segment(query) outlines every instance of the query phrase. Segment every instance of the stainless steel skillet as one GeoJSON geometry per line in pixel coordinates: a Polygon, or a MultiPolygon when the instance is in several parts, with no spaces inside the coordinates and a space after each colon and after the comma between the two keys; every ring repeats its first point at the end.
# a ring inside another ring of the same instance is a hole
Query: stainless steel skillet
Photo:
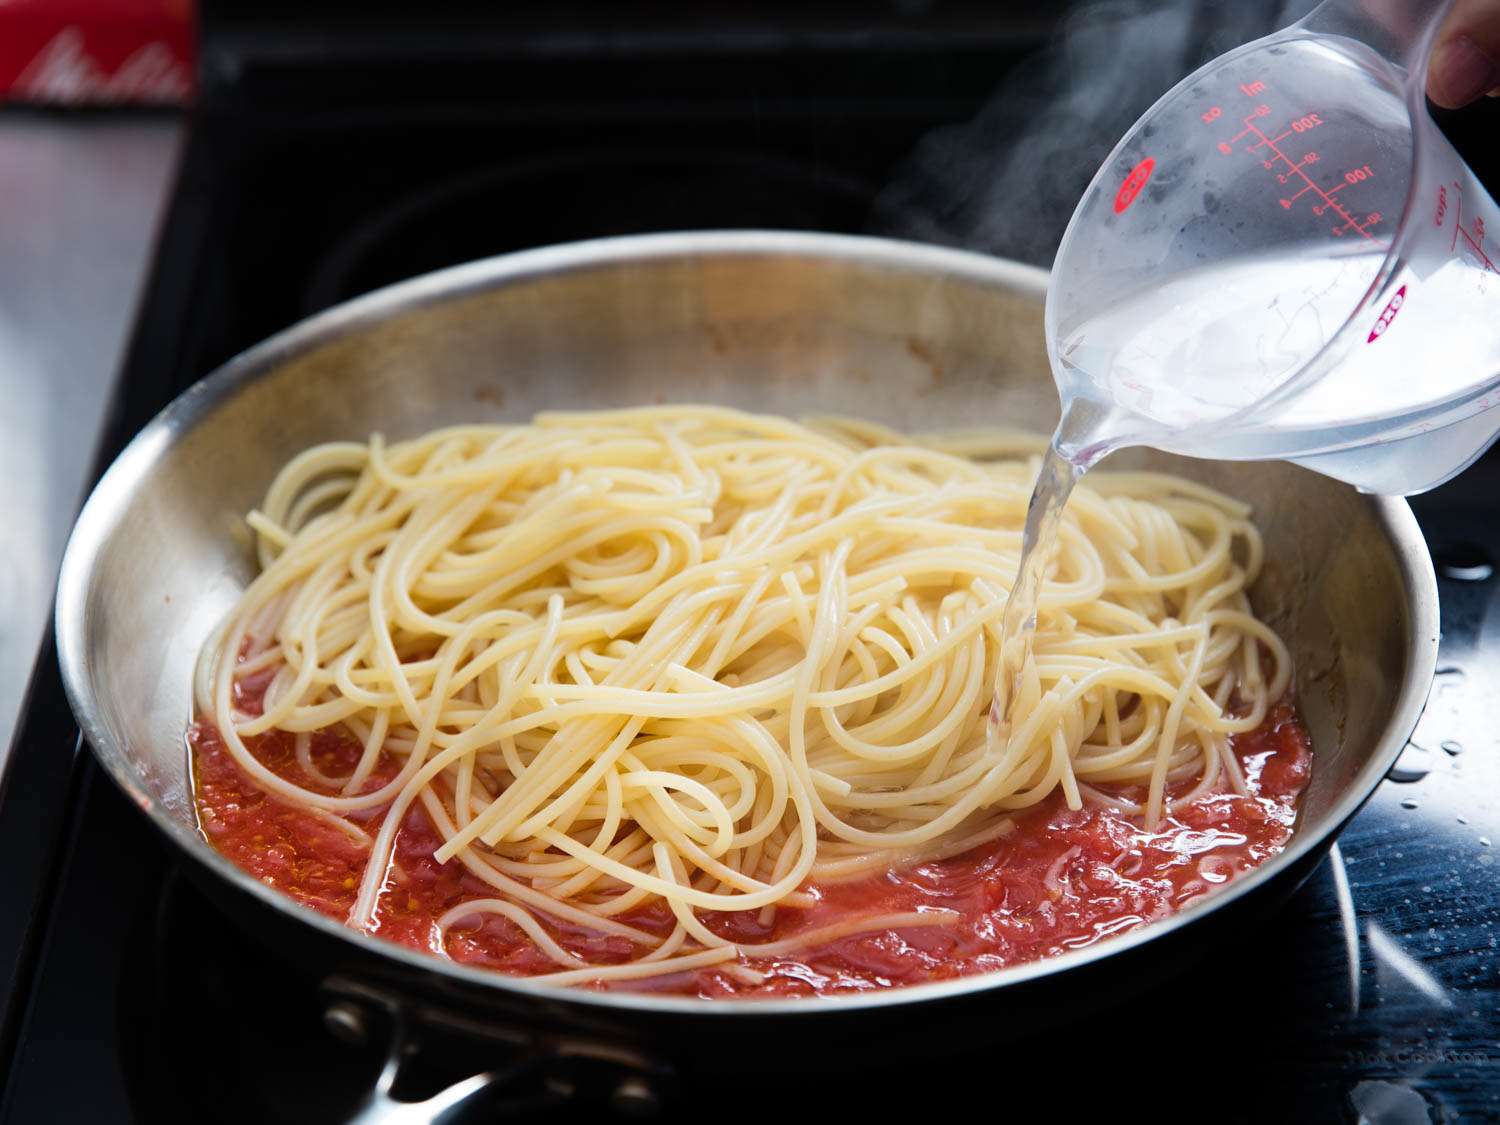
{"type": "MultiPolygon", "coordinates": [[[[1437,588],[1423,538],[1404,501],[1374,498],[1291,465],[1194,462],[1143,451],[1124,458],[1192,476],[1254,503],[1271,564],[1254,592],[1259,609],[1289,640],[1297,661],[1297,691],[1316,746],[1315,770],[1297,833],[1287,851],[1196,909],[1075,953],[964,981],[820,1000],[743,1003],[568,991],[475,971],[355,934],[283,898],[210,850],[195,828],[183,740],[195,652],[252,571],[242,519],[281,463],[314,441],[364,438],[374,429],[396,438],[462,420],[522,420],[541,409],[702,400],[791,415],[830,410],[916,429],[1002,423],[1049,431],[1058,411],[1041,337],[1045,272],[1002,260],[909,243],[813,234],[727,232],[641,236],[548,248],[456,267],[372,293],[290,328],[206,376],[145,428],[102,478],[79,519],[63,564],[55,624],[64,682],[83,730],[103,767],[227,902],[273,941],[312,946],[332,966],[350,965],[451,1003],[541,1024],[627,1034],[696,1060],[704,1043],[830,1041],[857,1027],[862,1059],[880,1057],[878,1029],[979,1011],[998,1026],[1078,1014],[1078,997],[1105,995],[1199,955],[1227,932],[1271,911],[1315,865],[1400,752],[1423,707],[1434,668],[1438,636],[1437,588]]],[[[922,1049],[902,1034],[903,1059],[922,1049]]]]}

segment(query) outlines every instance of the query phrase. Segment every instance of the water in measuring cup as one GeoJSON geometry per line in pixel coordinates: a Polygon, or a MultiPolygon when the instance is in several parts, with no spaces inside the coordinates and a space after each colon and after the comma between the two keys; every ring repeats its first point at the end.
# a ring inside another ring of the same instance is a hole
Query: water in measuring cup
{"type": "MultiPolygon", "coordinates": [[[[1379,273],[1383,253],[1307,254],[1296,256],[1273,254],[1247,256],[1188,270],[1074,323],[1058,326],[1053,372],[1064,406],[1076,399],[1095,402],[1100,418],[1094,427],[1073,439],[1088,448],[1101,441],[1112,446],[1166,442],[1219,423],[1272,396],[1335,336],[1347,311],[1357,305],[1379,273]]],[[[1081,456],[1083,449],[1069,449],[1064,453],[1081,456]]]]}
{"type": "Polygon", "coordinates": [[[1495,434],[1493,407],[1500,404],[1493,364],[1493,316],[1500,315],[1500,276],[1470,254],[1447,258],[1424,277],[1403,263],[1381,293],[1397,293],[1346,342],[1346,350],[1370,349],[1298,385],[1285,384],[1342,330],[1334,312],[1357,305],[1381,272],[1384,252],[1253,257],[1204,267],[1090,317],[1060,340],[1054,372],[1063,404],[1062,418],[1045,455],[1028,509],[1018,572],[1002,617],[1002,644],[988,728],[991,744],[1003,743],[1034,636],[1040,594],[1067,499],[1090,465],[1115,448],[1142,443],[1184,455],[1233,460],[1288,459],[1374,492],[1404,495],[1441,483],[1481,454],[1495,434]]]}
{"type": "MultiPolygon", "coordinates": [[[[1233,460],[1288,459],[1371,491],[1405,495],[1445,481],[1484,451],[1496,428],[1495,319],[1500,316],[1500,277],[1478,252],[1451,254],[1427,262],[1399,263],[1364,322],[1343,323],[1381,277],[1386,257],[1382,250],[1347,250],[1247,256],[1193,270],[1106,309],[1059,333],[1054,373],[1064,408],[1028,508],[1021,565],[1006,607],[989,738],[1004,739],[1010,701],[1016,697],[1034,629],[1042,583],[1066,500],[1086,469],[1110,450],[1144,443],[1184,455],[1233,460]],[[1291,381],[1313,356],[1325,351],[1343,332],[1343,350],[1301,382],[1291,381]]],[[[1450,181],[1433,192],[1434,201],[1460,198],[1461,181],[1450,181]]]]}
{"type": "Polygon", "coordinates": [[[1095,420],[1063,440],[1063,456],[1090,462],[1100,448],[1143,443],[1186,455],[1235,460],[1288,458],[1371,491],[1403,495],[1434,486],[1468,463],[1487,443],[1468,428],[1493,431],[1497,422],[1487,411],[1500,402],[1494,321],[1500,317],[1500,276],[1467,256],[1449,256],[1423,277],[1402,263],[1360,320],[1343,325],[1380,277],[1386,254],[1378,250],[1248,256],[1190,271],[1074,325],[1058,341],[1055,374],[1062,400],[1095,420]],[[1317,356],[1322,366],[1298,375],[1317,356]]]}

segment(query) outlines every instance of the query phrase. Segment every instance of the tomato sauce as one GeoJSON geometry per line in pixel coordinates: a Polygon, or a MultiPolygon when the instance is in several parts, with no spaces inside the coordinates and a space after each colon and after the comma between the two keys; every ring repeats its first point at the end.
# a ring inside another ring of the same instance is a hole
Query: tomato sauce
{"type": "MultiPolygon", "coordinates": [[[[1244,797],[1226,791],[1199,797],[1148,832],[1138,821],[1094,801],[1070,811],[1059,794],[1015,816],[1016,831],[961,856],[806,890],[814,902],[809,909],[778,907],[772,925],[761,927],[756,912],[705,914],[704,923],[721,936],[750,944],[776,940],[856,915],[938,909],[957,911],[957,922],[856,935],[790,956],[745,960],[764,977],[756,984],[714,968],[607,986],[712,996],[775,996],[871,990],[969,975],[1077,949],[1176,912],[1280,851],[1289,837],[1311,766],[1310,741],[1289,702],[1274,707],[1263,725],[1233,742],[1250,790],[1244,797]]],[[[354,902],[370,845],[334,819],[270,797],[239,769],[212,725],[199,722],[189,732],[199,824],[209,843],[243,869],[312,909],[343,921],[354,902]]],[[[516,926],[502,918],[460,920],[442,936],[434,920],[465,899],[494,897],[495,892],[456,862],[436,863],[437,832],[419,806],[406,813],[370,930],[382,938],[459,961],[522,976],[557,969],[516,926]]],[[[630,942],[547,918],[543,923],[563,947],[597,965],[626,961],[635,950],[630,942]]],[[[251,750],[269,770],[300,785],[327,790],[298,763],[292,738],[274,732],[251,741],[251,750]]],[[[327,777],[348,776],[360,749],[326,733],[312,738],[310,762],[327,777]]],[[[673,928],[668,911],[654,907],[620,917],[622,921],[663,936],[673,928]]],[[[385,814],[381,809],[346,817],[346,824],[373,838],[385,814]]],[[[400,763],[384,758],[364,788],[371,792],[396,774],[400,763]]]]}

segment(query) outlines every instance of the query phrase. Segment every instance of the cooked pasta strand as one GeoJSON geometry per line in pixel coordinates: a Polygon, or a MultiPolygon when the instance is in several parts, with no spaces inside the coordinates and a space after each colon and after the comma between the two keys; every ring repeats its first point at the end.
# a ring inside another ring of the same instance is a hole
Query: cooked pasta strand
{"type": "MultiPolygon", "coordinates": [[[[1072,806],[1092,795],[1150,817],[1217,783],[1243,788],[1227,739],[1258,724],[1291,677],[1287,647],[1252,615],[1246,591],[1263,555],[1246,507],[1199,485],[1155,474],[1091,474],[1070,502],[1042,593],[1033,651],[1008,739],[991,746],[984,732],[1005,596],[1017,570],[1022,519],[1038,464],[1034,438],[976,431],[916,441],[861,422],[822,418],[811,424],[717,408],[679,406],[540,415],[527,425],[458,426],[404,442],[337,443],[309,450],[285,467],[250,520],[262,569],[202,656],[196,699],[240,767],[264,790],[333,818],[390,805],[371,849],[349,924],[368,926],[387,878],[400,819],[419,802],[443,839],[437,859],[459,862],[494,893],[448,910],[438,928],[489,914],[506,917],[558,967],[557,981],[636,979],[754,954],[717,935],[703,912],[800,909],[809,877],[837,879],[883,864],[943,856],[1013,829],[1004,813],[1038,803],[1060,787],[1072,806]],[[557,942],[549,916],[630,938],[639,956],[612,966],[588,966],[557,942]],[[258,762],[246,740],[273,728],[293,735],[304,770],[328,784],[318,791],[290,783],[258,762]],[[331,727],[364,749],[351,776],[323,776],[308,750],[310,733],[331,727]],[[626,910],[656,902],[673,928],[665,938],[613,921],[626,910]],[[250,676],[270,677],[261,713],[242,713],[237,687],[250,676]],[[370,785],[382,754],[399,763],[393,779],[370,785]],[[1147,794],[1142,804],[1107,794],[1130,784],[1147,794]]],[[[797,948],[868,926],[944,924],[942,914],[854,921],[758,947],[762,953],[797,948]]]]}

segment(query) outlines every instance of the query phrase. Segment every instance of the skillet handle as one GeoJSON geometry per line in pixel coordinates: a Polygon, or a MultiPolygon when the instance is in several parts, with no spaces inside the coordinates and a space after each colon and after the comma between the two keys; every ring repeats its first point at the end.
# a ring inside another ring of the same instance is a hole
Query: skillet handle
{"type": "Polygon", "coordinates": [[[331,1033],[352,1044],[370,1041],[372,1021],[388,1027],[384,1063],[371,1091],[346,1121],[346,1125],[460,1125],[501,1120],[511,1111],[531,1120],[572,1109],[610,1120],[612,1115],[640,1121],[660,1116],[673,1070],[631,1046],[570,1034],[545,1034],[455,1012],[425,1002],[410,1000],[399,992],[340,974],[325,980],[323,989],[333,997],[323,1016],[331,1033]],[[456,1032],[467,1043],[490,1043],[507,1061],[495,1068],[470,1075],[418,1102],[396,1097],[405,1065],[456,1032]]]}
{"type": "MultiPolygon", "coordinates": [[[[457,1083],[422,1101],[412,1102],[398,1100],[392,1094],[407,1047],[406,1037],[399,1031],[391,1036],[391,1047],[384,1066],[367,1100],[347,1121],[347,1125],[460,1125],[483,1107],[499,1099],[509,1084],[534,1073],[556,1054],[546,1049],[528,1053],[508,1066],[474,1075],[457,1083]]],[[[564,1096],[560,1093],[555,1095],[556,1105],[561,1106],[564,1096]]]]}

